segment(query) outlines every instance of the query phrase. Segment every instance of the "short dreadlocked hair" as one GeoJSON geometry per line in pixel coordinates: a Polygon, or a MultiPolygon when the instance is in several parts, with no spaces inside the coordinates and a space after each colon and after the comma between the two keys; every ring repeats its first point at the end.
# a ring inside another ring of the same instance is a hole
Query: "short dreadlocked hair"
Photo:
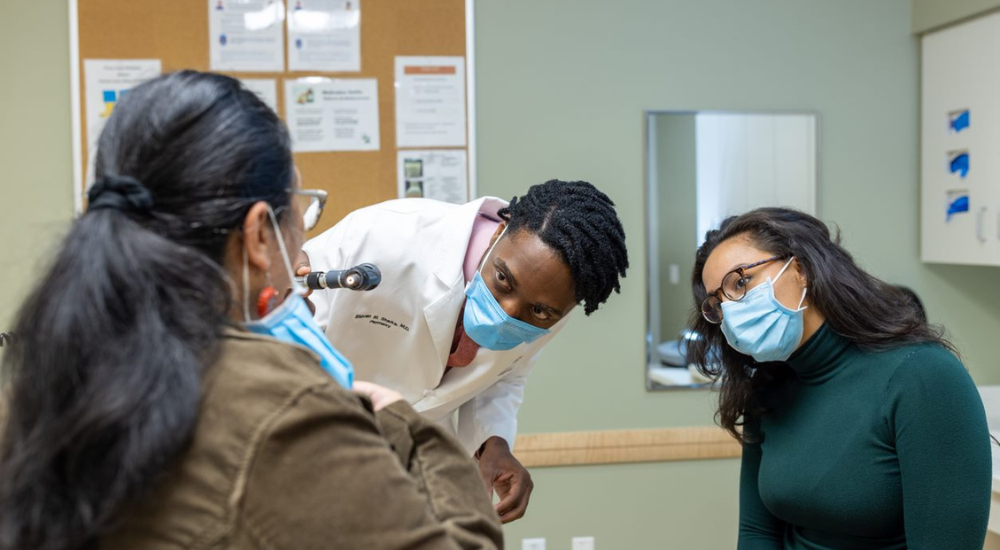
{"type": "Polygon", "coordinates": [[[501,209],[498,215],[507,222],[507,231],[512,234],[520,230],[528,230],[557,252],[569,267],[575,286],[576,301],[584,303],[585,314],[589,315],[608,299],[612,291],[620,292],[619,276],[625,278],[628,261],[624,230],[609,197],[588,182],[552,180],[532,186],[524,196],[512,198],[508,207],[501,209]]]}

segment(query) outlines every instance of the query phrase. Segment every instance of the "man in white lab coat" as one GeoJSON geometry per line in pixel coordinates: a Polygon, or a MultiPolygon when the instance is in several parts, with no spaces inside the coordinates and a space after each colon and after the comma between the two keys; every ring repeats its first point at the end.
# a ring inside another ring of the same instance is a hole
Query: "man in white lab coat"
{"type": "Polygon", "coordinates": [[[299,268],[308,263],[315,272],[371,263],[382,269],[381,286],[365,293],[342,290],[316,291],[312,295],[317,321],[324,326],[331,341],[354,365],[357,379],[370,381],[399,391],[418,411],[450,428],[478,460],[485,484],[502,497],[496,508],[504,523],[523,517],[533,485],[529,474],[511,453],[517,429],[516,417],[528,375],[541,349],[566,324],[571,310],[580,302],[588,316],[618,288],[628,265],[623,230],[611,200],[589,183],[553,180],[531,188],[527,194],[509,203],[489,196],[460,206],[426,199],[393,200],[355,211],[329,230],[306,243],[299,268]]]}

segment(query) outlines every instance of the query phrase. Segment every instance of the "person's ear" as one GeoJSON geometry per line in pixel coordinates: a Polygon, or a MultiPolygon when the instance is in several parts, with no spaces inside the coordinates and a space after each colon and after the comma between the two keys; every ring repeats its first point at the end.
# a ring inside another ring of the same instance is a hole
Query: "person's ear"
{"type": "Polygon", "coordinates": [[[797,257],[794,258],[790,267],[798,285],[803,288],[808,287],[808,282],[805,271],[804,267],[797,257]]]}
{"type": "Polygon", "coordinates": [[[266,202],[261,201],[254,204],[249,210],[243,224],[243,236],[249,265],[258,270],[267,272],[270,268],[271,260],[268,253],[269,245],[273,245],[272,241],[274,237],[271,230],[267,229],[271,226],[269,215],[268,206],[266,202]]]}
{"type": "Polygon", "coordinates": [[[489,247],[492,247],[503,233],[507,226],[507,222],[502,220],[491,237],[489,244],[489,247]]]}

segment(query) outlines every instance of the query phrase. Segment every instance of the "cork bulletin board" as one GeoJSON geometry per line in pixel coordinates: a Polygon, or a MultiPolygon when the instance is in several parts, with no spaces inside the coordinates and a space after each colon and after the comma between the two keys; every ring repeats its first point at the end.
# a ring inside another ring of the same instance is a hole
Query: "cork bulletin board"
{"type": "MultiPolygon", "coordinates": [[[[400,56],[456,56],[465,58],[466,142],[469,196],[475,196],[475,135],[473,39],[473,0],[363,0],[360,26],[361,72],[288,72],[273,72],[223,72],[238,78],[265,78],[277,80],[277,111],[283,119],[285,115],[284,81],[290,79],[313,76],[332,78],[375,78],[378,82],[380,149],[376,151],[346,151],[295,153],[295,160],[303,176],[303,187],[326,189],[330,200],[314,234],[327,229],[355,209],[397,197],[397,157],[395,107],[395,57],[400,56]]],[[[84,117],[85,80],[84,59],[159,59],[164,73],[183,69],[210,70],[208,1],[202,0],[71,0],[70,27],[74,126],[74,193],[77,211],[82,210],[89,154],[84,117]]]]}

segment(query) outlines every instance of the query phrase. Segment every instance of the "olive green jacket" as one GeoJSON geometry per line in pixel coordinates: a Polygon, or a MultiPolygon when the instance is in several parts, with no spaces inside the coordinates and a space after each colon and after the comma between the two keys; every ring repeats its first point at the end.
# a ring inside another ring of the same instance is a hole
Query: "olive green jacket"
{"type": "Polygon", "coordinates": [[[234,329],[225,330],[218,359],[206,374],[199,419],[189,446],[162,479],[130,509],[120,524],[98,542],[99,550],[219,549],[309,550],[314,549],[502,549],[501,526],[474,463],[457,441],[400,401],[375,414],[369,402],[338,386],[319,366],[317,357],[308,350],[234,329]]]}

